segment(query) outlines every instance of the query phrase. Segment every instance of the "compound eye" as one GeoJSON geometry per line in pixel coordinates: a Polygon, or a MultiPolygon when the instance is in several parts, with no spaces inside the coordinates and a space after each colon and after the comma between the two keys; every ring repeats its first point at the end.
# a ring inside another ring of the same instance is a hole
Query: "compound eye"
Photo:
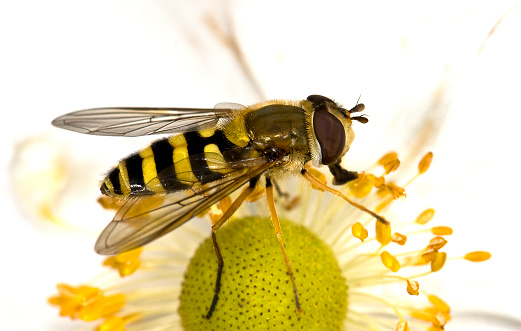
{"type": "Polygon", "coordinates": [[[321,163],[325,165],[333,164],[341,157],[344,150],[346,139],[344,126],[342,124],[336,117],[327,111],[320,110],[322,111],[316,111],[313,118],[313,122],[314,132],[321,149],[322,158],[321,163]]]}

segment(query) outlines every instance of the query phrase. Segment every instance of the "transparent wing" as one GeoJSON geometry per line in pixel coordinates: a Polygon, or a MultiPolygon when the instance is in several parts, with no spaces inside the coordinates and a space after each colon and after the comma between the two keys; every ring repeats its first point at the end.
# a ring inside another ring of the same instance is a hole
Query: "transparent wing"
{"type": "Polygon", "coordinates": [[[231,109],[238,110],[246,108],[245,106],[241,104],[228,102],[223,102],[225,103],[219,103],[215,105],[214,109],[231,109]]]}
{"type": "Polygon", "coordinates": [[[173,230],[241,187],[251,179],[260,175],[273,166],[275,162],[265,163],[254,167],[247,167],[236,169],[226,173],[224,178],[203,185],[195,181],[190,189],[164,195],[154,195],[146,197],[134,197],[129,199],[118,212],[112,221],[101,234],[95,246],[96,252],[109,255],[116,254],[142,246],[156,239],[173,230]]]}
{"type": "Polygon", "coordinates": [[[116,108],[96,108],[77,111],[58,117],[51,123],[57,127],[77,132],[94,135],[111,136],[127,136],[131,137],[155,134],[168,134],[199,130],[214,127],[220,118],[224,118],[229,117],[235,108],[219,108],[209,109],[187,108],[134,108],[118,107],[116,108]]]}

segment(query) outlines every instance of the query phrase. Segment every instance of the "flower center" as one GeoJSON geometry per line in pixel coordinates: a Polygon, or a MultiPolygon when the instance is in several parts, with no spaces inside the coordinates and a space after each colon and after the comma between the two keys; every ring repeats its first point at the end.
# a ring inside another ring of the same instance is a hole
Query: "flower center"
{"type": "Polygon", "coordinates": [[[210,307],[214,293],[217,270],[217,264],[211,238],[206,239],[197,250],[188,267],[184,280],[180,301],[180,313],[185,330],[262,329],[271,329],[340,330],[346,317],[347,305],[347,286],[334,255],[326,245],[305,227],[288,221],[281,220],[284,242],[295,277],[300,301],[303,313],[297,312],[292,285],[288,275],[280,247],[269,219],[257,217],[248,217],[232,220],[217,232],[217,238],[224,262],[220,293],[216,308],[209,320],[204,317],[210,307]]]}

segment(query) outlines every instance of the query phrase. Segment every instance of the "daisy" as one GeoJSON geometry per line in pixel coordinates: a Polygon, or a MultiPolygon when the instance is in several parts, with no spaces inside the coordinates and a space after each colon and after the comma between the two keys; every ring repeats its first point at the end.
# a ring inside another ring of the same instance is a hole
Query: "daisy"
{"type": "MultiPolygon", "coordinates": [[[[316,330],[443,330],[450,317],[450,306],[428,289],[420,286],[421,279],[441,270],[449,257],[443,249],[452,231],[448,225],[433,224],[434,209],[426,209],[414,220],[402,220],[394,216],[390,224],[375,222],[374,218],[340,198],[305,183],[296,183],[289,181],[278,196],[277,203],[285,246],[294,273],[302,311],[297,310],[292,286],[264,199],[252,202],[263,195],[261,190],[238,210],[230,221],[218,231],[219,245],[225,262],[218,302],[211,318],[205,317],[213,298],[217,266],[209,228],[231,204],[229,197],[212,207],[202,219],[193,220],[179,229],[144,247],[108,258],[103,263],[111,269],[85,285],[75,286],[58,284],[58,294],[49,299],[50,303],[59,307],[61,315],[91,323],[91,330],[223,330],[227,329],[316,330]]],[[[371,168],[359,174],[359,178],[341,188],[342,194],[383,216],[395,200],[405,199],[405,188],[428,169],[432,158],[430,152],[420,161],[416,174],[401,187],[388,178],[401,165],[395,153],[388,153],[371,168]]],[[[490,257],[489,252],[475,251],[461,257],[472,262],[484,261],[490,257]]],[[[327,178],[316,170],[308,169],[325,183],[327,178]]]]}

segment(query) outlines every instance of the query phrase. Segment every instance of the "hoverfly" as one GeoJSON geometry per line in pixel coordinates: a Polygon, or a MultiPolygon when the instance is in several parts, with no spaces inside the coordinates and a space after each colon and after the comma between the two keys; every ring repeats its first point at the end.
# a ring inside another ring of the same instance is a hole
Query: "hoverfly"
{"type": "Polygon", "coordinates": [[[156,134],[173,134],[172,136],[155,141],[148,147],[120,161],[117,167],[110,171],[101,185],[101,193],[125,202],[98,238],[95,249],[100,254],[118,254],[144,245],[173,230],[240,188],[246,187],[219,220],[212,227],[212,235],[218,266],[213,300],[205,317],[210,318],[217,305],[221,276],[224,264],[215,233],[232,215],[257,186],[264,186],[273,223],[293,287],[297,310],[301,311],[295,280],[282,240],[281,230],[275,208],[273,193],[274,181],[293,175],[301,174],[304,178],[323,189],[333,193],[385,223],[385,219],[353,201],[314,178],[304,166],[309,160],[316,166],[327,164],[334,178],[333,184],[343,184],[358,177],[357,173],[343,169],[340,164],[354,138],[352,119],[366,124],[366,117],[351,115],[364,110],[364,104],[358,104],[349,111],[327,97],[313,94],[303,101],[273,100],[246,106],[231,103],[219,104],[213,109],[167,108],[97,108],[71,112],[52,121],[53,126],[86,134],[112,136],[140,136],[156,134]],[[148,201],[155,197],[165,197],[165,203],[158,205],[148,201]]]}

